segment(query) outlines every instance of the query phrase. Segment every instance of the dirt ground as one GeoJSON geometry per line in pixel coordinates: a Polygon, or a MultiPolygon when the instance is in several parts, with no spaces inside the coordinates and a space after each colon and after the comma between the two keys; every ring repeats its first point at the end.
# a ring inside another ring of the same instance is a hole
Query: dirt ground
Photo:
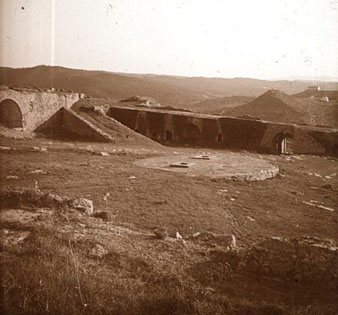
{"type": "MultiPolygon", "coordinates": [[[[250,161],[259,160],[279,167],[279,173],[276,177],[262,181],[236,180],[199,175],[192,176],[182,173],[149,168],[138,165],[140,160],[148,158],[228,153],[201,148],[149,147],[134,145],[123,146],[78,142],[65,142],[46,139],[16,139],[0,138],[0,184],[2,189],[37,189],[57,195],[94,200],[94,210],[108,211],[111,215],[111,225],[70,213],[60,213],[42,209],[34,215],[43,215],[45,221],[38,220],[25,227],[14,225],[15,229],[24,233],[30,230],[37,237],[29,239],[29,245],[39,249],[33,256],[31,248],[27,255],[10,249],[9,258],[7,286],[21,270],[31,270],[37,261],[35,256],[43,251],[34,292],[44,292],[40,280],[51,282],[51,273],[60,278],[58,270],[63,270],[64,257],[80,257],[83,268],[79,272],[83,283],[88,278],[88,292],[78,295],[79,285],[62,284],[55,289],[58,295],[63,288],[68,294],[64,301],[67,306],[70,302],[69,294],[74,291],[74,301],[80,301],[77,311],[65,309],[63,314],[301,314],[336,314],[337,278],[330,285],[317,279],[318,284],[303,282],[298,286],[298,275],[284,283],[279,276],[270,275],[272,269],[255,271],[250,250],[241,259],[241,263],[233,263],[237,269],[245,262],[246,272],[229,273],[228,269],[236,254],[221,246],[209,243],[196,244],[188,240],[198,233],[212,232],[216,235],[234,235],[238,248],[248,248],[267,239],[300,238],[307,236],[338,241],[338,159],[331,157],[305,156],[282,156],[262,155],[245,152],[235,152],[243,157],[250,156],[250,161]],[[172,240],[155,240],[148,236],[161,229],[167,230],[172,240]],[[98,311],[98,296],[95,292],[105,293],[104,310],[98,311]],[[93,259],[87,252],[92,247],[97,251],[110,252],[93,259]],[[86,299],[97,305],[91,309],[83,306],[86,299]],[[123,304],[120,309],[108,312],[107,308],[117,304],[123,304]],[[43,231],[34,232],[34,224],[39,225],[44,222],[43,231]],[[177,233],[186,239],[185,243],[175,241],[177,233]],[[46,281],[40,268],[46,268],[46,281]],[[108,287],[115,288],[113,293],[106,292],[108,287]],[[135,307],[135,297],[141,299],[135,307]],[[113,295],[116,303],[110,303],[113,295]],[[14,262],[24,264],[17,267],[14,262]],[[298,312],[299,304],[303,312],[298,312]],[[236,309],[238,300],[241,306],[236,309]]],[[[42,297],[39,306],[52,309],[51,302],[55,297],[49,289],[50,298],[42,297]]],[[[74,277],[74,264],[70,263],[63,277],[74,277]]],[[[14,222],[1,224],[10,237],[14,222]]],[[[11,298],[24,294],[19,284],[15,294],[8,291],[11,298]]],[[[277,245],[277,259],[271,258],[276,270],[280,270],[277,245]]],[[[28,302],[19,309],[28,314],[28,302]]],[[[327,261],[330,255],[317,256],[327,261]]],[[[19,216],[26,211],[21,209],[16,212],[19,216]]],[[[32,297],[32,305],[36,305],[36,297],[32,297]]],[[[17,304],[28,297],[18,298],[17,304]]],[[[252,248],[260,253],[261,247],[252,248]]]]}
{"type": "Polygon", "coordinates": [[[108,144],[79,143],[67,143],[42,139],[16,140],[3,138],[0,145],[11,147],[13,150],[1,150],[1,188],[33,188],[37,185],[41,190],[71,197],[84,197],[94,200],[94,208],[111,212],[117,224],[133,226],[139,229],[151,230],[156,227],[167,227],[171,233],[179,232],[183,236],[205,231],[234,234],[240,243],[251,242],[265,236],[277,236],[294,237],[310,235],[338,240],[338,176],[337,159],[328,157],[308,156],[284,156],[256,155],[256,157],[266,160],[279,167],[280,173],[277,177],[263,181],[235,181],[219,178],[212,178],[201,176],[191,177],[179,173],[141,167],[134,164],[137,160],[151,157],[171,155],[175,153],[198,155],[205,153],[206,149],[174,148],[164,147],[157,149],[134,146],[120,147],[108,144]],[[317,202],[334,212],[310,205],[317,202]],[[34,151],[33,147],[48,148],[46,152],[34,151]],[[109,156],[98,155],[103,151],[108,152],[109,156]]]}

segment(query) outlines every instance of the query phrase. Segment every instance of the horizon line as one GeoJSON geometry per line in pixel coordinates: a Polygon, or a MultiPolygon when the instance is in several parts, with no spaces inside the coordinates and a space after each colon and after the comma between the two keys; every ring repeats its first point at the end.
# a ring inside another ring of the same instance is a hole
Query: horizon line
{"type": "Polygon", "coordinates": [[[162,76],[189,78],[221,79],[230,80],[239,79],[244,79],[264,81],[287,81],[291,82],[294,81],[315,82],[338,83],[338,77],[324,76],[316,76],[312,77],[300,76],[291,77],[265,78],[239,76],[231,77],[214,76],[192,75],[171,74],[157,73],[126,72],[100,69],[72,68],[62,65],[36,64],[38,65],[30,66],[16,67],[10,66],[0,65],[0,68],[7,68],[16,70],[23,69],[29,69],[41,67],[59,68],[63,68],[73,70],[83,71],[102,72],[117,74],[132,75],[162,76]]]}

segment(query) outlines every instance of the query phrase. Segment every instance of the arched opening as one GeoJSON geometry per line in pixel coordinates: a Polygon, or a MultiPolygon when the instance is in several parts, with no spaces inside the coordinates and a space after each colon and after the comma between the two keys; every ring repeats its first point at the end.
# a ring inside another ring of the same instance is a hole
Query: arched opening
{"type": "Polygon", "coordinates": [[[169,130],[166,130],[165,137],[165,141],[172,141],[173,137],[172,131],[171,133],[169,130]]]}
{"type": "Polygon", "coordinates": [[[199,128],[194,124],[191,123],[186,125],[185,126],[183,129],[183,138],[184,142],[192,144],[197,144],[199,141],[201,137],[201,133],[199,128]]]}
{"type": "Polygon", "coordinates": [[[157,138],[157,134],[154,132],[152,132],[151,135],[151,139],[157,141],[155,140],[159,140],[157,138]]]}
{"type": "Polygon", "coordinates": [[[293,154],[293,136],[288,133],[285,132],[278,134],[275,139],[275,143],[277,154],[293,154]]]}
{"type": "Polygon", "coordinates": [[[10,99],[4,99],[0,104],[0,124],[6,127],[11,128],[23,128],[22,115],[20,108],[16,102],[10,99]]]}

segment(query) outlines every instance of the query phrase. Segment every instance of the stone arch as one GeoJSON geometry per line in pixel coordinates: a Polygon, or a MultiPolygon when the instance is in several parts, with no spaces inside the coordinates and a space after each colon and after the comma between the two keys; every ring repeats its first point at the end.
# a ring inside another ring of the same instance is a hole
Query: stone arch
{"type": "Polygon", "coordinates": [[[146,117],[146,113],[144,112],[139,112],[137,115],[136,123],[136,127],[135,130],[140,133],[144,135],[147,135],[147,130],[146,117]]]}
{"type": "Polygon", "coordinates": [[[19,106],[14,100],[10,99],[6,99],[0,102],[0,124],[6,126],[4,127],[13,128],[23,128],[23,119],[21,110],[19,106]]]}
{"type": "Polygon", "coordinates": [[[168,141],[169,142],[173,140],[173,135],[171,131],[167,130],[166,129],[165,136],[165,141],[168,141]]]}
{"type": "Polygon", "coordinates": [[[293,137],[290,133],[284,132],[280,132],[282,133],[277,134],[274,139],[274,146],[277,154],[293,154],[293,137]]]}
{"type": "Polygon", "coordinates": [[[189,123],[184,126],[182,134],[184,142],[192,144],[197,144],[199,141],[201,137],[201,132],[199,128],[195,124],[191,123],[189,123]]]}
{"type": "Polygon", "coordinates": [[[153,131],[152,133],[151,131],[151,136],[149,137],[153,140],[157,141],[158,139],[158,134],[157,133],[153,131]]]}

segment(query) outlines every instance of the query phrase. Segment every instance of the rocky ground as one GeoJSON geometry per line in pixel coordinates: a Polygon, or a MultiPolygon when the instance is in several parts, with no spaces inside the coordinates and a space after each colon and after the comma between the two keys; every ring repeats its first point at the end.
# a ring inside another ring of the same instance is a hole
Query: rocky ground
{"type": "MultiPolygon", "coordinates": [[[[2,299],[1,307],[4,314],[221,314],[337,314],[338,274],[338,216],[337,159],[328,157],[249,155],[278,167],[279,173],[276,177],[262,181],[251,181],[209,177],[201,174],[195,176],[143,167],[136,162],[142,159],[176,155],[204,155],[206,150],[199,149],[137,146],[54,141],[46,139],[14,139],[2,138],[0,150],[1,166],[1,191],[0,196],[2,299]]],[[[211,155],[216,151],[208,150],[211,155]]]]}

